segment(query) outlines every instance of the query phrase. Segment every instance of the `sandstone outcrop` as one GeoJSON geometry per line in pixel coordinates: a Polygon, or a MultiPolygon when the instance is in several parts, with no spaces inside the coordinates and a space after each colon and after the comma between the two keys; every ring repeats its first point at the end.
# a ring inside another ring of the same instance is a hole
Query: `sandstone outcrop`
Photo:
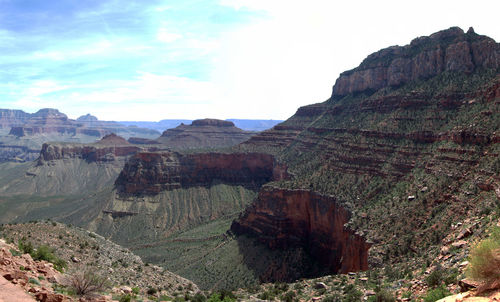
{"type": "Polygon", "coordinates": [[[216,182],[221,182],[226,184],[247,186],[257,189],[263,184],[270,181],[283,179],[287,177],[286,167],[277,163],[272,155],[261,153],[234,153],[230,154],[220,153],[206,153],[182,154],[175,152],[161,151],[163,152],[140,152],[135,155],[126,163],[115,184],[121,192],[128,194],[156,194],[162,191],[185,187],[200,186],[209,186],[216,182]]]}
{"type": "Polygon", "coordinates": [[[368,269],[368,250],[370,246],[363,237],[343,226],[350,220],[350,213],[340,205],[334,197],[319,194],[304,190],[292,190],[264,187],[259,193],[257,200],[232,224],[231,229],[238,234],[251,234],[257,236],[258,240],[265,244],[272,249],[286,249],[299,246],[305,248],[314,258],[318,260],[325,269],[324,273],[344,273],[368,269]]]}
{"type": "Polygon", "coordinates": [[[446,71],[470,73],[477,69],[486,68],[497,69],[500,65],[500,45],[490,38],[478,35],[472,29],[465,33],[457,26],[438,32],[427,37],[420,37],[415,39],[408,45],[402,47],[394,46],[381,50],[368,56],[357,68],[342,73],[334,85],[332,97],[336,97],[364,91],[374,91],[387,86],[398,86],[415,80],[426,79],[446,71]]]}
{"type": "Polygon", "coordinates": [[[157,140],[159,142],[175,150],[202,148],[217,148],[233,146],[246,140],[252,136],[256,132],[244,131],[236,127],[233,122],[213,119],[194,120],[190,125],[181,124],[178,127],[166,130],[157,140]]]}

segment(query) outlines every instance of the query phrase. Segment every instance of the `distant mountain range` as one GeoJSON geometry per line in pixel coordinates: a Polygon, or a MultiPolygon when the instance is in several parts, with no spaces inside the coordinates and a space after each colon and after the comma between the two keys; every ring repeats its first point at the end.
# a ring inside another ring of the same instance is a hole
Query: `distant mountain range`
{"type": "MultiPolygon", "coordinates": [[[[178,119],[165,119],[157,122],[141,121],[123,121],[117,122],[124,125],[129,126],[134,126],[156,130],[161,131],[179,126],[181,124],[189,124],[194,120],[178,119]]],[[[251,131],[263,131],[269,129],[284,121],[282,120],[270,120],[236,119],[226,119],[226,121],[230,121],[234,123],[236,127],[244,130],[251,131]]]]}

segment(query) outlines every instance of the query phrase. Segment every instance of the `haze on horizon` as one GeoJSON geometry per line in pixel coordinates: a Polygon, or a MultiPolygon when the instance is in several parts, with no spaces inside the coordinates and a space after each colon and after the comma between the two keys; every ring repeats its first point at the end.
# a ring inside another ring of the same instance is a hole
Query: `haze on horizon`
{"type": "Polygon", "coordinates": [[[248,0],[150,0],[98,0],[78,1],[0,0],[0,108],[21,109],[31,113],[45,107],[56,108],[74,118],[89,112],[103,120],[143,120],[215,118],[287,119],[301,106],[326,100],[339,73],[357,66],[370,53],[389,46],[407,44],[414,38],[458,25],[465,31],[472,25],[478,34],[487,35],[498,41],[500,34],[497,14],[500,9],[499,1],[416,1],[336,1],[320,0],[298,1],[248,0]]]}

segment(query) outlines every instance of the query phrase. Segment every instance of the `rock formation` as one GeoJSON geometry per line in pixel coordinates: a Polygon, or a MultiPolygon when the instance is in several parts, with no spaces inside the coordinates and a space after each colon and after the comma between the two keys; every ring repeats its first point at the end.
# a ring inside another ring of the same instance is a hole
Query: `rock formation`
{"type": "Polygon", "coordinates": [[[15,111],[2,111],[0,118],[0,123],[4,127],[11,127],[10,134],[19,137],[30,136],[34,136],[42,134],[57,133],[63,135],[67,135],[76,136],[81,135],[97,137],[102,137],[107,134],[115,132],[128,136],[139,134],[146,137],[151,138],[159,132],[152,130],[135,127],[127,127],[115,122],[103,121],[98,120],[96,117],[89,114],[80,117],[76,120],[69,119],[65,114],[60,112],[56,109],[44,108],[33,114],[29,114],[19,110],[15,111]]]}
{"type": "Polygon", "coordinates": [[[350,220],[350,214],[331,196],[327,196],[304,190],[289,190],[265,187],[259,194],[258,198],[244,213],[239,219],[233,222],[231,229],[238,234],[252,234],[257,236],[259,240],[272,249],[286,249],[299,246],[304,248],[325,268],[323,272],[328,274],[343,273],[368,269],[368,251],[370,244],[366,243],[363,237],[343,226],[350,220]]]}
{"type": "Polygon", "coordinates": [[[446,71],[470,73],[478,69],[497,69],[500,65],[500,45],[490,38],[478,35],[472,29],[465,33],[458,26],[438,32],[427,37],[420,37],[413,40],[408,46],[395,46],[384,49],[370,55],[357,68],[342,73],[334,85],[332,98],[365,91],[374,91],[387,86],[398,86],[412,81],[430,78],[446,71]]]}
{"type": "Polygon", "coordinates": [[[263,184],[270,181],[284,179],[288,176],[285,167],[277,163],[272,155],[260,153],[234,153],[230,154],[220,153],[206,153],[184,154],[163,151],[161,152],[140,152],[133,156],[126,164],[115,184],[121,192],[128,194],[156,194],[164,190],[194,186],[209,186],[217,182],[233,185],[240,185],[247,186],[257,189],[263,184]]]}
{"type": "Polygon", "coordinates": [[[186,125],[182,124],[175,128],[166,130],[157,141],[175,150],[202,148],[214,148],[229,147],[235,145],[244,141],[251,137],[255,132],[244,131],[234,126],[234,122],[212,119],[194,120],[190,125],[186,125]]]}
{"type": "Polygon", "coordinates": [[[76,158],[83,159],[89,162],[97,162],[114,161],[116,157],[123,157],[132,155],[144,149],[131,144],[123,138],[113,134],[109,134],[102,138],[101,140],[94,144],[80,144],[58,143],[47,143],[43,144],[38,161],[38,165],[42,165],[48,162],[56,160],[76,158]]]}
{"type": "Polygon", "coordinates": [[[30,116],[31,115],[21,110],[1,109],[0,110],[0,128],[10,128],[14,126],[19,126],[23,124],[30,116]]]}
{"type": "MultiPolygon", "coordinates": [[[[465,34],[459,29],[453,28],[413,41],[409,46],[388,48],[369,56],[358,68],[342,74],[335,85],[332,98],[323,103],[301,107],[291,118],[269,130],[258,134],[238,146],[238,150],[271,152],[288,165],[294,180],[282,185],[282,189],[306,189],[326,195],[333,195],[341,206],[353,214],[347,226],[377,243],[370,249],[368,260],[371,265],[380,265],[383,260],[416,250],[423,244],[431,244],[431,239],[450,230],[438,219],[451,219],[449,215],[472,215],[465,208],[477,210],[499,201],[496,191],[500,186],[498,175],[498,156],[500,105],[498,46],[492,39],[470,32],[465,34]],[[473,194],[478,189],[487,189],[487,194],[473,194]],[[408,64],[397,73],[398,64],[408,64]],[[408,217],[403,223],[395,217],[408,217]],[[416,231],[424,235],[408,236],[416,231]],[[359,92],[370,91],[370,95],[359,92]]],[[[259,211],[263,203],[260,198],[247,215],[255,220],[241,218],[245,225],[242,231],[252,233],[266,243],[271,239],[268,232],[260,230],[265,226],[288,219],[288,213],[277,209],[259,211]],[[258,213],[265,213],[266,225],[258,218],[258,213]]]]}

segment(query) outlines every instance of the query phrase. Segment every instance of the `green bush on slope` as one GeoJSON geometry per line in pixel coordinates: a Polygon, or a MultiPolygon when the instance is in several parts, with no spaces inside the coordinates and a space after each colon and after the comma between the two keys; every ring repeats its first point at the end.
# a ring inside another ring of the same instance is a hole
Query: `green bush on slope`
{"type": "Polygon", "coordinates": [[[471,250],[468,270],[467,271],[467,276],[474,280],[480,281],[482,284],[479,289],[480,292],[487,289],[500,288],[500,227],[494,227],[489,238],[482,240],[476,247],[471,250]]]}

